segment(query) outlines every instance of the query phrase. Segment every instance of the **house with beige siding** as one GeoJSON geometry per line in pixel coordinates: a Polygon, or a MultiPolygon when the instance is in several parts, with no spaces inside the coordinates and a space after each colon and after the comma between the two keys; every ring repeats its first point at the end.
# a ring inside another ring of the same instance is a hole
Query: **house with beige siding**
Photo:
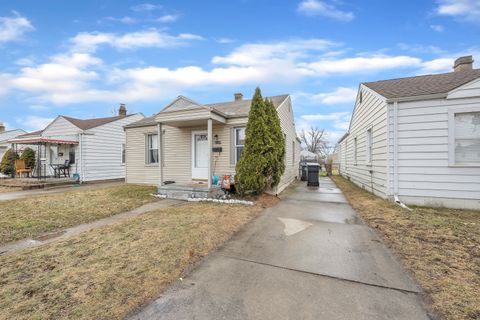
{"type": "Polygon", "coordinates": [[[86,182],[104,180],[125,179],[125,135],[124,126],[138,121],[144,118],[142,113],[128,114],[123,103],[119,109],[119,114],[116,116],[103,118],[81,119],[61,115],[56,118],[42,130],[21,135],[9,140],[8,144],[17,150],[25,146],[30,146],[36,153],[36,163],[32,174],[37,177],[59,177],[59,166],[68,166],[70,176],[76,175],[80,182],[86,182]]]}
{"type": "MultiPolygon", "coordinates": [[[[184,96],[180,96],[156,114],[125,127],[126,137],[126,183],[158,185],[160,191],[177,188],[181,191],[201,189],[211,190],[213,176],[234,175],[236,164],[242,153],[251,100],[244,100],[242,94],[235,94],[234,99],[227,102],[208,104],[196,102],[184,96]]],[[[286,152],[285,159],[286,169],[280,183],[272,193],[279,193],[297,177],[300,148],[300,142],[297,138],[291,99],[289,95],[280,95],[267,98],[272,101],[277,110],[286,142],[286,152]]]]}
{"type": "Polygon", "coordinates": [[[473,69],[473,57],[467,56],[455,60],[454,72],[364,83],[360,85],[348,132],[339,141],[339,151],[340,173],[364,189],[384,198],[395,199],[408,205],[437,206],[471,209],[480,209],[480,69],[473,69]]]}

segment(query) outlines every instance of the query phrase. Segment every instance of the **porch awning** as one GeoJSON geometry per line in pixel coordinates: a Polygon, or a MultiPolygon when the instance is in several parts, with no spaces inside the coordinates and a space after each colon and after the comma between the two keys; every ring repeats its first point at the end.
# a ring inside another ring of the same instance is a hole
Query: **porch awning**
{"type": "Polygon", "coordinates": [[[14,139],[8,140],[8,143],[15,144],[36,144],[45,143],[62,144],[75,145],[80,143],[78,141],[70,140],[64,140],[54,139],[39,137],[32,137],[30,138],[26,138],[14,139]]]}

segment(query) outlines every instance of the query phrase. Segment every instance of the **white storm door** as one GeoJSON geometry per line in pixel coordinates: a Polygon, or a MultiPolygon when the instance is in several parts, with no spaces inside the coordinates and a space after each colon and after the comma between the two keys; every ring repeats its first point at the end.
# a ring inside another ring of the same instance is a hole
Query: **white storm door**
{"type": "Polygon", "coordinates": [[[192,179],[208,179],[208,139],[207,132],[200,132],[192,132],[192,179]]]}

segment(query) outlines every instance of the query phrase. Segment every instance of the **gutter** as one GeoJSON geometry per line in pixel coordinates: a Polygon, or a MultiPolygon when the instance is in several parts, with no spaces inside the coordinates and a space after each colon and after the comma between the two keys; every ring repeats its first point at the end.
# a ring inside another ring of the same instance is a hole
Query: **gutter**
{"type": "Polygon", "coordinates": [[[445,99],[448,95],[448,93],[440,93],[436,94],[422,95],[406,97],[392,98],[386,100],[387,103],[403,102],[407,102],[425,100],[445,99]]]}
{"type": "Polygon", "coordinates": [[[398,194],[399,187],[398,170],[398,101],[394,101],[393,104],[393,160],[394,188],[394,202],[403,208],[412,211],[412,209],[407,206],[399,199],[398,194]]]}

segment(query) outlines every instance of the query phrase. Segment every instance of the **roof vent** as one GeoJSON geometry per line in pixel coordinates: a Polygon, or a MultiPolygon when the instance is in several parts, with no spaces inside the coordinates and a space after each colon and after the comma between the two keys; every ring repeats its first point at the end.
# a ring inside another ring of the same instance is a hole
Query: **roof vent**
{"type": "Polygon", "coordinates": [[[234,93],[234,95],[235,101],[239,101],[243,99],[243,94],[241,93],[234,93]]]}
{"type": "Polygon", "coordinates": [[[4,124],[1,122],[0,123],[0,133],[3,132],[5,132],[6,128],[4,124]]]}
{"type": "Polygon", "coordinates": [[[464,56],[459,58],[455,60],[454,67],[453,67],[455,72],[462,71],[472,70],[473,68],[473,63],[474,61],[472,56],[471,55],[469,56],[464,56]]]}
{"type": "Polygon", "coordinates": [[[118,111],[118,115],[121,116],[126,116],[127,114],[127,110],[125,104],[121,103],[118,111]]]}

